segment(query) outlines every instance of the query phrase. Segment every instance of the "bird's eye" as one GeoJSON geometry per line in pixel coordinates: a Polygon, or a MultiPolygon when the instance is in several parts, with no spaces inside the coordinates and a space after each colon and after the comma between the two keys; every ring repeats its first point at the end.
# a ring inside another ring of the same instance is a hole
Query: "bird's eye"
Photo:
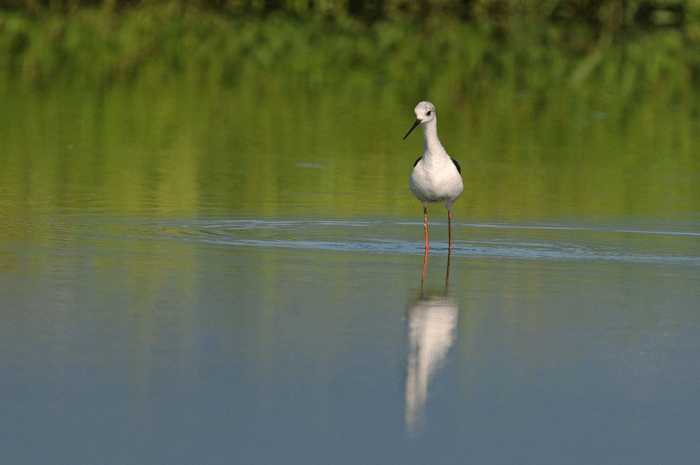
{"type": "Polygon", "coordinates": [[[429,111],[425,114],[428,116],[430,116],[432,112],[433,111],[429,111]]]}

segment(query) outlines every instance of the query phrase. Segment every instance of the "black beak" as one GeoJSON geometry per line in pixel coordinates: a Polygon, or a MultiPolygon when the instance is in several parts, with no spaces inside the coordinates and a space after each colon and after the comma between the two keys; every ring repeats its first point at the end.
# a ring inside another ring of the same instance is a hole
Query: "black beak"
{"type": "Polygon", "coordinates": [[[421,120],[420,119],[416,119],[416,120],[411,128],[408,132],[404,137],[403,140],[405,140],[408,136],[421,122],[421,120]]]}

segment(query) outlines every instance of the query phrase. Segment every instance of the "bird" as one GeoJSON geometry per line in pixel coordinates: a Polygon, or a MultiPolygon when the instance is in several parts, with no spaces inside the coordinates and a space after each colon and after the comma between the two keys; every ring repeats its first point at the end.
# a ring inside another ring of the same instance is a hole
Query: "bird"
{"type": "Polygon", "coordinates": [[[451,228],[451,210],[454,203],[463,192],[463,181],[461,175],[461,168],[458,162],[449,156],[439,140],[437,132],[437,120],[435,107],[431,102],[421,101],[415,108],[416,121],[403,139],[404,141],[418,125],[422,125],[424,140],[424,148],[423,155],[415,162],[409,183],[410,188],[415,197],[422,202],[424,211],[425,240],[426,260],[429,247],[427,209],[429,203],[441,203],[446,207],[448,214],[448,231],[449,251],[452,251],[451,228]]]}

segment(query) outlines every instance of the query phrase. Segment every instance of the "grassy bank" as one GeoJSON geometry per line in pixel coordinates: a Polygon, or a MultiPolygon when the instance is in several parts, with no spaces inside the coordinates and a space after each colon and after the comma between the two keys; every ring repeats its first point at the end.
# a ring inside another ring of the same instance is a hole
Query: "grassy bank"
{"type": "Polygon", "coordinates": [[[700,82],[700,50],[697,46],[696,24],[687,20],[682,27],[646,29],[630,24],[611,23],[604,27],[579,21],[553,21],[550,10],[546,19],[535,9],[481,22],[460,20],[459,16],[437,15],[424,20],[385,20],[365,22],[343,14],[331,20],[318,17],[299,18],[284,12],[272,12],[264,16],[236,16],[172,3],[148,5],[116,11],[106,8],[76,8],[70,13],[47,11],[34,16],[18,11],[0,13],[0,89],[17,84],[36,89],[67,85],[81,89],[99,90],[115,85],[157,85],[171,79],[184,79],[201,88],[234,87],[243,82],[258,82],[260,86],[295,89],[346,86],[362,86],[372,92],[389,92],[399,96],[437,90],[454,101],[479,101],[496,93],[516,96],[520,93],[550,95],[553,89],[580,89],[593,95],[602,87],[617,99],[632,104],[652,94],[662,94],[671,103],[690,98],[700,82]]]}

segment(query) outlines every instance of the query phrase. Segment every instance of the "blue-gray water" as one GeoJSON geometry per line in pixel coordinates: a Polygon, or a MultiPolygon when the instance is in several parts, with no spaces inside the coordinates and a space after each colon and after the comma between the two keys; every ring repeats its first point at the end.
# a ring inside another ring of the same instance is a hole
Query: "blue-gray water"
{"type": "Polygon", "coordinates": [[[550,95],[542,108],[538,91],[493,92],[494,99],[462,106],[432,93],[398,99],[366,92],[364,85],[351,92],[316,89],[283,92],[260,81],[219,93],[167,85],[89,93],[59,87],[47,92],[6,91],[0,137],[0,385],[0,464],[130,464],[331,463],[624,464],[693,463],[699,455],[697,419],[700,413],[700,175],[697,112],[688,104],[665,105],[653,99],[634,107],[615,107],[625,101],[575,89],[550,95]],[[460,163],[466,191],[455,205],[448,295],[444,295],[447,263],[445,211],[441,205],[429,207],[431,245],[424,295],[420,293],[424,245],[421,204],[409,193],[408,178],[423,145],[419,136],[400,141],[414,120],[413,106],[426,97],[438,107],[441,142],[460,163]]]}
{"type": "Polygon", "coordinates": [[[5,226],[2,247],[0,362],[0,446],[4,463],[226,464],[231,463],[691,463],[699,456],[700,376],[700,236],[697,223],[629,219],[606,222],[556,220],[521,223],[470,222],[456,215],[448,294],[444,297],[447,230],[441,210],[435,206],[425,293],[420,301],[423,243],[421,217],[375,217],[361,220],[297,217],[233,218],[218,211],[198,216],[144,214],[127,215],[98,211],[34,214],[5,226]]]}

